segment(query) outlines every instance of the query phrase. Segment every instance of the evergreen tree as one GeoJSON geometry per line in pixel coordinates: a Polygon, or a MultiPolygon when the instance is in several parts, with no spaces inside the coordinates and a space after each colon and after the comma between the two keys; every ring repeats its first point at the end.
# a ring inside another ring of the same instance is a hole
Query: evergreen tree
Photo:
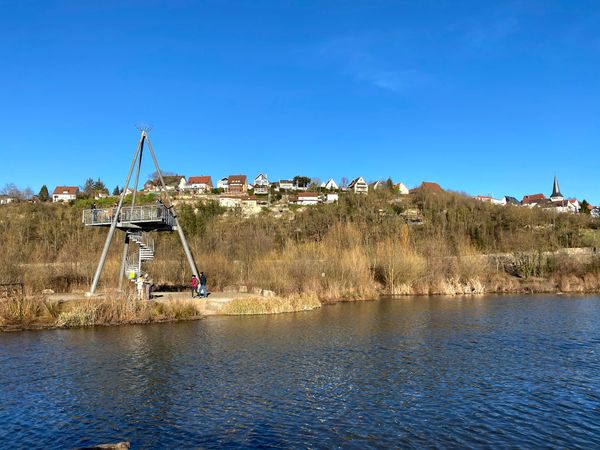
{"type": "Polygon", "coordinates": [[[112,193],[113,196],[117,196],[120,195],[121,192],[118,185],[114,188],[114,189],[112,193]]]}
{"type": "Polygon", "coordinates": [[[298,187],[304,188],[309,186],[309,185],[311,181],[310,177],[298,175],[293,178],[293,183],[298,187]]]}
{"type": "Polygon", "coordinates": [[[591,212],[589,208],[589,203],[585,199],[581,201],[580,208],[580,212],[586,214],[591,214],[591,212]]]}
{"type": "Polygon", "coordinates": [[[85,182],[82,190],[84,195],[85,196],[89,198],[93,197],[94,193],[94,181],[90,176],[85,182]]]}
{"type": "Polygon", "coordinates": [[[45,202],[49,200],[49,192],[47,186],[44,184],[41,188],[38,195],[40,201],[45,202]]]}
{"type": "Polygon", "coordinates": [[[99,177],[94,183],[93,185],[94,191],[99,192],[108,192],[108,190],[105,185],[101,180],[99,177]]]}

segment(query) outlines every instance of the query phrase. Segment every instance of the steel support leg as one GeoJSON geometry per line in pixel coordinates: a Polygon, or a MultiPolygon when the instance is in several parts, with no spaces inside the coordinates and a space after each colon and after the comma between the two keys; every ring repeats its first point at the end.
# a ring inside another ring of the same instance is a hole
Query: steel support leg
{"type": "Polygon", "coordinates": [[[144,140],[146,137],[145,131],[142,132],[134,157],[132,161],[128,175],[120,197],[116,212],[115,213],[111,225],[94,277],[90,291],[87,295],[92,295],[95,293],[100,276],[103,269],[110,246],[116,227],[127,188],[133,172],[137,158],[143,145],[144,140]]]}

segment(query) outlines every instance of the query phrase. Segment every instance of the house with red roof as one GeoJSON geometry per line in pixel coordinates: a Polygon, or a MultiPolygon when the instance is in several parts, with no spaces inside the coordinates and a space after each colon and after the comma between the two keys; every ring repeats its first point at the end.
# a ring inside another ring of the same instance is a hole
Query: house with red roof
{"type": "Polygon", "coordinates": [[[422,191],[425,192],[436,193],[440,193],[444,192],[444,191],[438,183],[433,182],[429,182],[423,181],[419,186],[412,189],[408,192],[411,194],[417,193],[422,191]]]}
{"type": "Polygon", "coordinates": [[[522,205],[525,206],[530,206],[530,207],[539,205],[545,203],[547,199],[543,193],[539,193],[537,194],[533,194],[525,195],[522,200],[522,205]]]}
{"type": "Polygon", "coordinates": [[[52,202],[67,202],[76,200],[77,195],[79,192],[79,188],[76,186],[57,186],[54,190],[52,196],[52,202]]]}
{"type": "Polygon", "coordinates": [[[199,193],[204,193],[209,192],[213,189],[213,185],[212,180],[210,176],[190,176],[186,185],[184,189],[199,193]]]}
{"type": "Polygon", "coordinates": [[[246,194],[248,187],[247,179],[246,175],[232,175],[228,177],[227,192],[234,194],[246,194]]]}

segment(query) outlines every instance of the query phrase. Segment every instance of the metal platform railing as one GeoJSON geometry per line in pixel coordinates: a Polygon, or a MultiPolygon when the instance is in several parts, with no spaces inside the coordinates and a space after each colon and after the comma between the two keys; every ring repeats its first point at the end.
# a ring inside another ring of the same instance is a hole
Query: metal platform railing
{"type": "MultiPolygon", "coordinates": [[[[156,223],[167,225],[171,227],[175,225],[175,218],[171,210],[163,205],[142,205],[131,207],[122,207],[117,221],[117,225],[156,223]]],[[[117,207],[102,209],[87,209],[83,211],[82,222],[86,225],[110,225],[115,217],[117,207]]]]}

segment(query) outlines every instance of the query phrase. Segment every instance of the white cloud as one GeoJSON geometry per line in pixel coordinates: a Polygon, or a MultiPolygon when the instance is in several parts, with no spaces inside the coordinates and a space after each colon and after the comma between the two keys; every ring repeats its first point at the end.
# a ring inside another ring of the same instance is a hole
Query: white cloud
{"type": "Polygon", "coordinates": [[[402,93],[425,82],[427,78],[421,71],[415,68],[391,63],[376,55],[382,47],[386,47],[385,43],[371,36],[363,36],[331,40],[320,47],[318,52],[319,56],[329,64],[335,66],[340,72],[348,75],[358,82],[365,83],[382,90],[395,93],[402,93]]]}

